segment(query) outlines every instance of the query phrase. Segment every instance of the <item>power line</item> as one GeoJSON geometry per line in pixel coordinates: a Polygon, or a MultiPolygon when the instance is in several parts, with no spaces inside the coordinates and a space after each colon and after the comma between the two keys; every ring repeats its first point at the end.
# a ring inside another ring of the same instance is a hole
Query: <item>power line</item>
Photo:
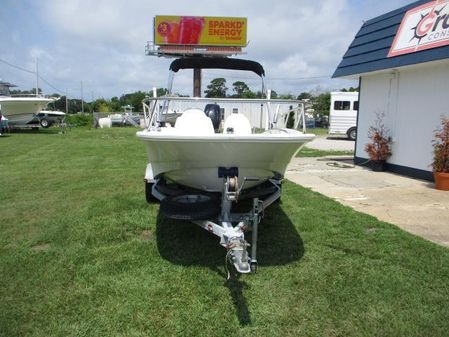
{"type": "MultiPolygon", "coordinates": [[[[36,72],[34,71],[29,70],[13,64],[7,61],[0,58],[0,62],[1,62],[16,69],[32,74],[36,74],[36,72]]],[[[48,85],[48,86],[62,94],[66,95],[66,92],[62,90],[57,88],[53,85],[47,80],[40,75],[38,75],[39,79],[40,79],[48,85]]],[[[67,95],[67,97],[70,97],[71,99],[75,99],[75,97],[67,95]]]]}
{"type": "Polygon", "coordinates": [[[35,74],[35,71],[32,71],[18,66],[10,63],[2,59],[0,59],[0,62],[2,62],[12,67],[17,69],[28,73],[35,74]]]}
{"type": "Polygon", "coordinates": [[[40,75],[39,74],[39,78],[43,81],[49,86],[55,90],[65,95],[66,93],[66,92],[57,88],[51,84],[44,78],[40,75]]]}

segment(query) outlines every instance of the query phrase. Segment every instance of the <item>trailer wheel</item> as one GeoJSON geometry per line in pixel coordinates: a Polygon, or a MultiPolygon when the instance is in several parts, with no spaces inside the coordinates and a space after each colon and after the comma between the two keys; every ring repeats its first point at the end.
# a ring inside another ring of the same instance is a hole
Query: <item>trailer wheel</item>
{"type": "Polygon", "coordinates": [[[159,200],[153,196],[152,192],[152,188],[154,184],[155,183],[150,183],[146,182],[145,185],[145,191],[146,201],[151,204],[153,203],[157,203],[159,200]]]}
{"type": "Polygon", "coordinates": [[[350,140],[355,140],[357,135],[357,129],[354,127],[350,128],[347,132],[347,135],[350,140]]]}
{"type": "Polygon", "coordinates": [[[219,199],[205,194],[201,194],[191,193],[193,194],[188,194],[176,196],[171,196],[166,198],[161,201],[160,210],[163,214],[169,218],[184,220],[205,220],[216,217],[220,210],[219,199]]]}

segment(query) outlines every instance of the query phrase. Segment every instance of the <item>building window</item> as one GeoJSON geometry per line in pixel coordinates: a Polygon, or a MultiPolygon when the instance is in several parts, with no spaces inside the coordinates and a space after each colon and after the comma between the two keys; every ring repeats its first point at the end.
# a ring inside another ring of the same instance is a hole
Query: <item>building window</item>
{"type": "Polygon", "coordinates": [[[334,110],[350,110],[350,101],[335,101],[334,104],[334,110]]]}
{"type": "Polygon", "coordinates": [[[358,101],[354,101],[353,104],[353,110],[358,111],[359,109],[359,102],[358,101]]]}
{"type": "Polygon", "coordinates": [[[221,121],[222,120],[224,120],[225,116],[225,109],[224,108],[220,108],[221,121]]]}
{"type": "Polygon", "coordinates": [[[238,113],[238,108],[233,108],[232,113],[236,113],[234,114],[238,113]]]}

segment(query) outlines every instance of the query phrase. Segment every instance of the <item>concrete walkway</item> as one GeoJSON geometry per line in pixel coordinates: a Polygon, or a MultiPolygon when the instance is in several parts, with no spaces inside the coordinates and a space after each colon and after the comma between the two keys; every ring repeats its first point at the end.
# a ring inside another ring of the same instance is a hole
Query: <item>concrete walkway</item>
{"type": "MultiPolygon", "coordinates": [[[[307,143],[306,147],[313,149],[322,150],[345,151],[354,151],[355,147],[355,141],[349,139],[345,136],[338,136],[320,135],[313,140],[307,143]]],[[[309,131],[313,134],[313,129],[309,131]]]]}
{"type": "Polygon", "coordinates": [[[327,158],[296,158],[290,163],[286,176],[289,180],[332,198],[343,204],[387,222],[394,224],[409,232],[423,237],[440,245],[449,246],[449,192],[436,190],[431,182],[413,179],[386,172],[373,172],[369,169],[352,165],[352,157],[327,158]]]}

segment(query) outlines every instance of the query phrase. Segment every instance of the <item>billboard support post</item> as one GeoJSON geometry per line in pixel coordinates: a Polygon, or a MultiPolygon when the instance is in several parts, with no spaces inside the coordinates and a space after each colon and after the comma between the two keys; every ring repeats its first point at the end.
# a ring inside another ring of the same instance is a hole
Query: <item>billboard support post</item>
{"type": "Polygon", "coordinates": [[[197,68],[193,69],[193,97],[201,97],[201,84],[202,76],[201,69],[197,68]]]}

